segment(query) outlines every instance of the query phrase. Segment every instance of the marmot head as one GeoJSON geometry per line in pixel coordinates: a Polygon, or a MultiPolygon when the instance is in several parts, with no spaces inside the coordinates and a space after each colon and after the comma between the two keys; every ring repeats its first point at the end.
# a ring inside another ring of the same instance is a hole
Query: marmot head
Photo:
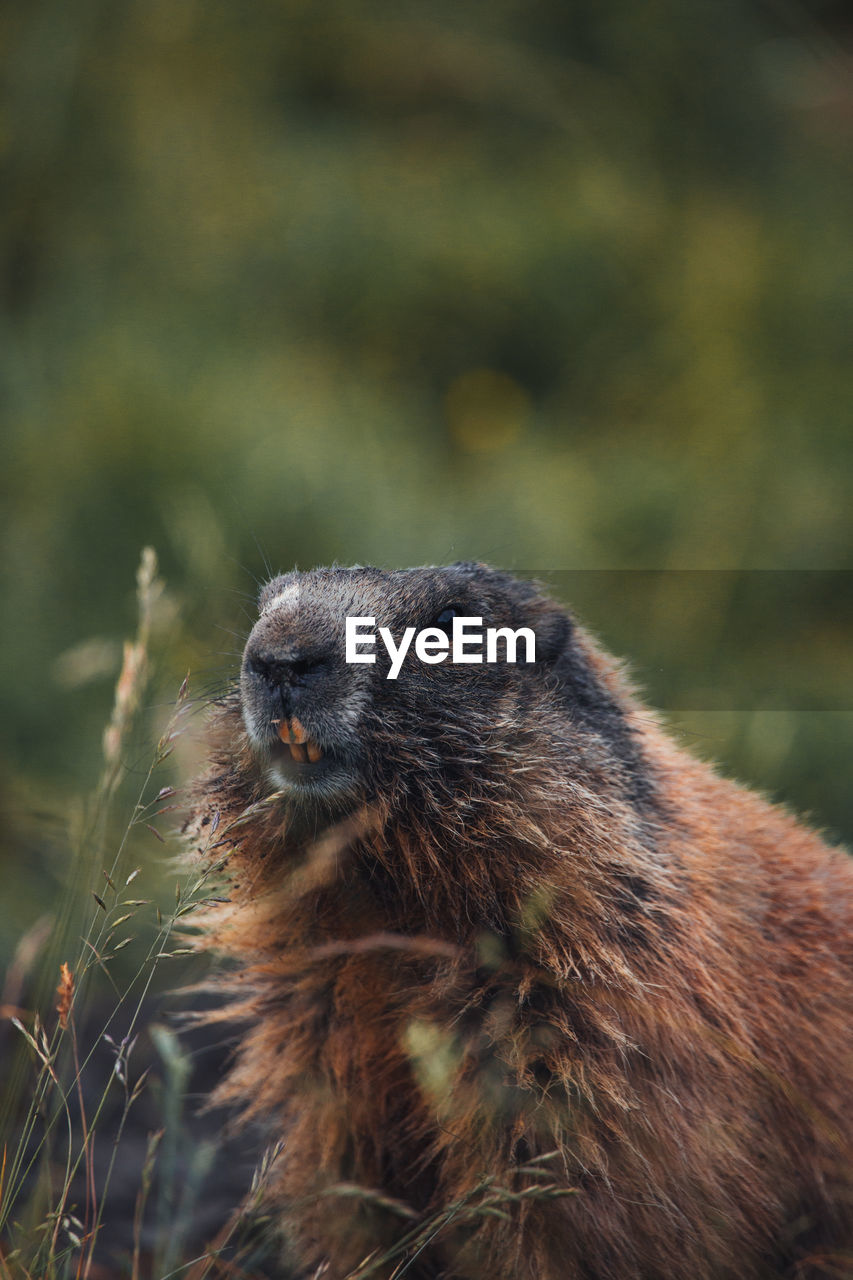
{"type": "Polygon", "coordinates": [[[316,569],[277,576],[264,587],[259,598],[260,616],[245,646],[240,681],[240,705],[252,755],[270,790],[280,792],[292,810],[335,816],[375,797],[440,791],[450,806],[476,786],[498,786],[509,761],[517,773],[546,740],[550,748],[583,757],[592,738],[631,773],[637,754],[617,699],[568,614],[531,583],[475,563],[384,572],[369,567],[316,569]],[[408,628],[450,633],[454,615],[482,619],[482,628],[530,629],[535,637],[535,658],[528,662],[523,640],[514,663],[507,660],[507,644],[498,642],[495,660],[476,664],[422,661],[411,642],[394,679],[388,678],[393,662],[378,630],[386,627],[398,648],[408,628]],[[375,619],[374,663],[346,661],[346,618],[375,619]]]}

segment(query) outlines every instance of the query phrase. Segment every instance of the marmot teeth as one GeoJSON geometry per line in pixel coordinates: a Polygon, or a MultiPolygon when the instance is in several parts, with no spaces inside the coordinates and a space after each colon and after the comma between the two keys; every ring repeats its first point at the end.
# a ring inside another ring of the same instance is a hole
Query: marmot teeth
{"type": "Polygon", "coordinates": [[[301,744],[308,742],[308,734],[297,717],[294,716],[289,719],[284,718],[278,722],[278,732],[279,736],[283,742],[301,744]]]}
{"type": "Polygon", "coordinates": [[[289,747],[293,759],[301,763],[310,762],[314,763],[323,757],[323,750],[317,743],[310,739],[302,724],[295,716],[289,720],[283,719],[278,722],[278,735],[284,745],[289,747]]]}

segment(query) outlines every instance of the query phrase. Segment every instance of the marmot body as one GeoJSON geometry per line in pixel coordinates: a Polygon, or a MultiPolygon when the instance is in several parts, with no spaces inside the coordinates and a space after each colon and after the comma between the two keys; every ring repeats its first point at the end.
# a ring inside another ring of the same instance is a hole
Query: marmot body
{"type": "Polygon", "coordinates": [[[331,1280],[343,1280],[374,1252],[393,1251],[370,1275],[389,1276],[408,1257],[407,1276],[500,1280],[706,1280],[844,1275],[853,1250],[851,1069],[853,864],[782,810],[721,777],[677,747],[633,694],[617,667],[562,609],[528,583],[474,564],[386,573],[368,568],[319,570],[276,578],[264,589],[237,690],[214,713],[211,769],[198,785],[190,831],[208,857],[227,857],[231,901],[210,910],[205,943],[241,962],[227,982],[238,997],[231,1010],[251,1024],[218,1095],[269,1119],[270,1140],[284,1141],[272,1193],[301,1265],[331,1280]],[[344,662],[345,618],[371,616],[399,641],[405,627],[448,626],[452,611],[536,634],[536,662],[426,665],[411,651],[394,681],[381,644],[374,665],[344,662]]]}

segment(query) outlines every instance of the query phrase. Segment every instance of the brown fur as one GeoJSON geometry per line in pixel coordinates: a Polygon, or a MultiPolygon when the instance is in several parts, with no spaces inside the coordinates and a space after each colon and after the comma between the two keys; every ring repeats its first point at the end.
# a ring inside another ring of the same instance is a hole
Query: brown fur
{"type": "MultiPolygon", "coordinates": [[[[316,679],[281,683],[309,734],[350,761],[358,784],[310,800],[278,793],[268,771],[272,751],[245,728],[261,723],[251,671],[212,715],[210,771],[198,785],[190,828],[205,857],[226,855],[231,901],[210,911],[205,943],[240,962],[220,983],[236,998],[230,1014],[249,1020],[236,1062],[217,1095],[267,1119],[270,1138],[285,1141],[272,1196],[302,1264],[337,1280],[423,1222],[433,1234],[404,1275],[472,1280],[698,1280],[846,1274],[853,1251],[851,1062],[853,865],[789,815],[683,752],[632,693],[615,663],[555,605],[526,584],[477,565],[435,570],[324,570],[275,580],[246,654],[308,655],[316,679]],[[345,614],[376,615],[377,624],[423,626],[455,603],[497,625],[533,626],[538,660],[531,667],[426,667],[410,654],[397,682],[384,680],[385,668],[342,664],[345,614]]],[[[372,1274],[390,1276],[399,1257],[372,1274]]]]}

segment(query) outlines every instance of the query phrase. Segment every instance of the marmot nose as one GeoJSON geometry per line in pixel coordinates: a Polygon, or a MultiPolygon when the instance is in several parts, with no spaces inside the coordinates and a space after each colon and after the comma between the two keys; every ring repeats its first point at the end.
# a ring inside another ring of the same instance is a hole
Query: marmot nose
{"type": "Polygon", "coordinates": [[[245,661],[245,666],[248,673],[263,683],[272,691],[280,690],[284,695],[290,691],[308,687],[324,675],[328,669],[328,662],[322,655],[299,653],[285,657],[280,654],[274,654],[261,649],[247,653],[245,661]]]}

